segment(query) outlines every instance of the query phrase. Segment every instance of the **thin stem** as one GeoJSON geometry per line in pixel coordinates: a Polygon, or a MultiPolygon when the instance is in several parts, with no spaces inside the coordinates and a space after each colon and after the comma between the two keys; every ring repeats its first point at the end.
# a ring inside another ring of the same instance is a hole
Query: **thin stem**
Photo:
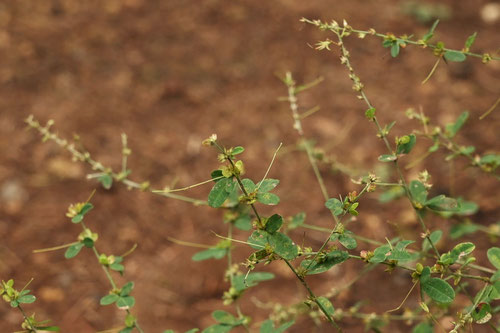
{"type": "Polygon", "coordinates": [[[317,304],[322,313],[327,317],[327,319],[330,323],[336,327],[339,332],[342,332],[341,328],[337,325],[331,316],[328,312],[318,300],[316,296],[311,289],[303,277],[300,275],[298,273],[288,260],[284,259],[283,258],[284,261],[287,265],[292,271],[307,291],[308,292],[311,299],[313,301],[317,304]]]}
{"type": "Polygon", "coordinates": [[[219,176],[202,182],[181,188],[174,189],[154,190],[150,191],[153,193],[167,193],[183,191],[203,185],[226,177],[222,176],[219,176]]]}
{"type": "MultiPolygon", "coordinates": [[[[363,85],[358,77],[355,73],[349,59],[349,53],[345,47],[343,41],[343,36],[345,33],[345,27],[342,31],[338,30],[334,31],[338,38],[342,56],[342,62],[349,71],[351,80],[354,82],[353,89],[359,92],[361,98],[370,109],[374,108],[363,89],[363,85]]],[[[414,209],[418,220],[422,228],[431,247],[439,259],[440,255],[439,252],[432,241],[429,236],[428,230],[422,218],[415,208],[414,209]]],[[[378,121],[376,116],[374,115],[372,119],[377,128],[379,135],[382,139],[390,155],[394,153],[384,132],[378,121]]],[[[406,195],[413,207],[411,194],[405,180],[398,163],[397,158],[394,163],[396,169],[400,180],[405,190],[406,195]]]]}
{"type": "MultiPolygon", "coordinates": [[[[196,205],[208,205],[207,201],[192,198],[171,193],[164,193],[160,190],[152,190],[148,181],[146,181],[139,183],[128,179],[127,172],[113,172],[112,168],[105,166],[100,162],[93,159],[88,151],[80,151],[75,147],[75,143],[71,143],[60,137],[49,129],[53,125],[53,121],[49,121],[46,126],[42,126],[31,114],[25,121],[29,127],[37,130],[42,137],[42,141],[52,141],[69,152],[76,160],[89,164],[93,170],[99,171],[101,174],[109,174],[115,181],[120,182],[131,188],[139,189],[143,191],[148,191],[166,197],[187,202],[196,205]]],[[[122,156],[122,170],[124,165],[126,166],[126,156],[122,156]]],[[[125,151],[129,154],[129,150],[125,151]]]]}
{"type": "Polygon", "coordinates": [[[25,321],[29,326],[31,331],[35,333],[39,332],[38,331],[32,324],[25,312],[23,308],[22,308],[20,304],[16,307],[18,307],[22,314],[25,320],[25,321]]]}
{"type": "Polygon", "coordinates": [[[271,161],[262,179],[259,183],[256,189],[256,191],[258,191],[263,182],[267,177],[268,173],[269,173],[272,166],[274,162],[277,155],[277,154],[282,146],[282,143],[280,143],[278,147],[274,153],[271,161]]]}

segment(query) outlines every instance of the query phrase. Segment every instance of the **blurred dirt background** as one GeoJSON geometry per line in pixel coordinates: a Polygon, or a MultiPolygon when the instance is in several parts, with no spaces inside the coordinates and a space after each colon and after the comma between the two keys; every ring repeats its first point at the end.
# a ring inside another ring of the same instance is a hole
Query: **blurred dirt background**
{"type": "MultiPolygon", "coordinates": [[[[99,307],[99,300],[110,288],[91,251],[84,251],[73,260],[65,260],[61,251],[33,255],[33,250],[72,242],[81,230],[64,217],[69,204],[85,200],[94,188],[99,188],[93,200],[95,208],[86,219],[89,226],[99,233],[98,249],[105,253],[121,254],[138,242],[138,249],[126,259],[125,277],[118,282],[135,281],[136,313],[145,332],[160,332],[167,327],[179,331],[215,324],[210,315],[214,309],[235,310],[222,305],[221,296],[228,287],[223,278],[226,260],[193,263],[190,258],[198,249],[173,244],[167,237],[204,244],[215,244],[218,240],[211,232],[225,233],[220,211],[127,189],[118,183],[108,192],[84,177],[92,171],[85,165],[71,162],[70,155],[52,143],[44,145],[35,131],[25,131],[24,119],[31,113],[43,123],[54,118],[56,132],[68,139],[77,133],[94,158],[118,170],[121,162],[120,133],[128,133],[132,154],[129,160],[133,181],[149,180],[157,189],[175,182],[180,188],[209,178],[210,171],[219,167],[214,150],[200,147],[201,140],[216,132],[225,146],[243,145],[248,178],[261,179],[275,149],[281,141],[285,145],[269,176],[282,180],[275,192],[282,198],[278,207],[261,207],[265,213],[276,212],[288,217],[304,210],[308,223],[331,228],[332,222],[304,153],[294,148],[298,139],[287,104],[276,100],[287,92],[276,76],[290,70],[300,83],[324,76],[324,82],[300,97],[302,111],[319,104],[321,111],[304,120],[306,137],[314,138],[330,157],[351,171],[351,176],[338,171],[333,163],[320,166],[332,197],[358,188],[349,179],[371,170],[382,176],[390,174],[376,159],[385,152],[383,144],[375,138],[375,129],[364,118],[365,105],[356,99],[344,68],[338,63],[337,52],[319,52],[309,46],[331,36],[299,22],[300,17],[346,20],[354,27],[422,37],[437,16],[441,19],[436,38],[459,50],[468,35],[478,31],[475,52],[496,52],[500,45],[499,3],[479,0],[414,2],[381,0],[297,1],[248,1],[44,0],[1,1],[0,7],[0,278],[15,278],[18,288],[34,277],[30,288],[39,299],[25,310],[60,326],[63,332],[94,332],[120,326],[124,314],[114,306],[99,307]]],[[[397,120],[392,135],[403,135],[420,126],[403,115],[407,107],[420,108],[438,124],[451,122],[464,110],[471,111],[470,121],[457,138],[461,144],[475,145],[479,153],[498,151],[499,110],[481,122],[478,118],[500,95],[500,64],[493,62],[486,66],[477,59],[440,65],[429,83],[421,85],[436,59],[427,51],[410,47],[394,60],[378,39],[351,37],[347,42],[353,63],[383,123],[397,120]]],[[[477,202],[481,211],[471,219],[485,225],[498,221],[498,186],[494,179],[458,160],[451,170],[443,151],[406,172],[408,179],[426,168],[432,174],[433,194],[446,193],[477,202]]],[[[376,192],[361,199],[359,219],[350,226],[358,234],[383,241],[385,235],[418,239],[421,231],[406,200],[381,205],[376,192]]],[[[398,305],[412,285],[408,274],[396,271],[389,275],[380,266],[333,300],[334,307],[346,309],[361,300],[367,300],[361,311],[381,313],[398,305]]],[[[241,307],[257,324],[267,318],[270,310],[258,307],[252,299],[289,305],[305,300],[305,292],[284,265],[278,262],[257,269],[275,272],[277,278],[247,292],[241,307]]],[[[318,295],[350,282],[362,268],[361,263],[350,262],[310,280],[318,295]]],[[[3,302],[0,308],[0,332],[20,330],[21,315],[3,302]]],[[[292,234],[296,242],[318,248],[326,235],[302,229],[292,234]]],[[[329,326],[317,327],[304,315],[290,332],[329,332],[329,326]]],[[[491,245],[489,238],[476,234],[478,262],[485,263],[483,250],[491,245]]],[[[363,332],[364,323],[359,320],[346,320],[341,323],[346,332],[363,332]]],[[[429,226],[447,231],[454,222],[430,217],[429,226]]],[[[403,322],[383,328],[382,332],[409,332],[410,326],[403,322]]],[[[432,143],[421,141],[404,164],[422,154],[432,143]]],[[[185,194],[205,200],[210,187],[200,187],[185,194]]],[[[235,252],[234,261],[243,261],[251,251],[243,246],[235,252]]],[[[406,302],[409,307],[419,306],[416,293],[406,302]]],[[[234,237],[245,240],[249,233],[237,232],[234,237]]],[[[448,250],[453,244],[445,240],[439,248],[448,250]]],[[[374,247],[360,242],[356,251],[374,247]]],[[[441,321],[446,328],[452,317],[441,321]]],[[[467,297],[457,301],[466,306],[467,297]]]]}

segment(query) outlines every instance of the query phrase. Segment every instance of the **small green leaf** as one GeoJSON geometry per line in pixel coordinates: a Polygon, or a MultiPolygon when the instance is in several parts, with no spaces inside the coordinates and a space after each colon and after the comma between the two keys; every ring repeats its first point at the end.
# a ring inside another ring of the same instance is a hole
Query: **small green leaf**
{"type": "Polygon", "coordinates": [[[433,210],[443,212],[458,212],[460,209],[458,201],[456,199],[447,197],[444,195],[440,195],[430,199],[425,202],[425,206],[433,210]]]}
{"type": "Polygon", "coordinates": [[[241,274],[242,275],[237,275],[233,277],[232,285],[238,293],[248,288],[255,286],[260,282],[272,279],[274,278],[274,274],[266,272],[256,272],[254,273],[249,273],[245,281],[245,275],[241,274]]]}
{"type": "Polygon", "coordinates": [[[251,229],[252,227],[251,221],[251,217],[247,214],[243,214],[245,215],[240,215],[234,222],[234,226],[239,229],[242,230],[247,231],[251,229]]]}
{"type": "MultiPolygon", "coordinates": [[[[212,179],[219,178],[223,176],[222,170],[218,169],[211,172],[211,177],[212,179]]],[[[215,180],[213,181],[216,182],[217,182],[221,179],[217,179],[215,180]]]]}
{"type": "Polygon", "coordinates": [[[92,248],[94,245],[94,240],[91,238],[87,237],[85,238],[84,238],[82,242],[84,246],[88,248],[92,248]]]}
{"type": "Polygon", "coordinates": [[[110,294],[105,296],[100,299],[100,305],[104,305],[103,306],[111,304],[117,301],[120,297],[116,294],[110,294]]]}
{"type": "Polygon", "coordinates": [[[216,208],[220,207],[229,196],[230,192],[227,191],[233,185],[233,179],[229,178],[224,178],[216,182],[214,186],[210,192],[208,198],[208,203],[210,207],[216,208]]]}
{"type": "Polygon", "coordinates": [[[317,300],[331,317],[334,313],[334,308],[332,304],[328,298],[321,296],[322,297],[318,297],[317,300]]]}
{"type": "Polygon", "coordinates": [[[276,195],[272,193],[267,193],[269,192],[261,193],[260,190],[257,194],[257,201],[258,201],[263,204],[270,205],[276,205],[280,202],[280,198],[276,195]]]}
{"type": "Polygon", "coordinates": [[[331,198],[326,201],[325,206],[333,212],[333,214],[337,216],[342,214],[344,210],[343,209],[343,204],[339,199],[333,198],[331,198]]]}
{"type": "Polygon", "coordinates": [[[380,193],[379,200],[380,202],[385,203],[392,201],[405,195],[405,192],[404,187],[400,186],[391,186],[390,188],[381,194],[380,193]]]}
{"type": "Polygon", "coordinates": [[[455,293],[452,287],[445,281],[439,278],[430,278],[424,283],[420,285],[422,289],[430,298],[439,303],[451,303],[455,297],[455,293]]]}
{"type": "Polygon", "coordinates": [[[99,177],[98,176],[98,181],[101,183],[104,188],[108,190],[112,187],[113,179],[111,175],[107,174],[104,174],[99,177]]]}
{"type": "Polygon", "coordinates": [[[242,178],[242,182],[243,186],[247,192],[247,193],[251,193],[255,191],[256,187],[256,186],[253,182],[253,181],[247,178],[243,179],[242,178]]]}
{"type": "Polygon", "coordinates": [[[258,183],[257,186],[258,188],[259,186],[259,192],[264,193],[264,192],[268,192],[272,190],[279,184],[279,180],[275,179],[264,179],[263,181],[258,183]]]}
{"type": "Polygon", "coordinates": [[[352,233],[347,233],[346,231],[346,233],[339,235],[338,239],[339,241],[345,248],[350,249],[354,249],[357,247],[357,243],[356,239],[351,236],[352,233]]]}
{"type": "Polygon", "coordinates": [[[66,259],[69,259],[75,257],[80,251],[83,248],[84,244],[80,242],[70,246],[66,251],[64,256],[65,256],[66,259]]]}
{"type": "Polygon", "coordinates": [[[432,333],[434,332],[433,327],[432,325],[426,322],[422,322],[421,324],[420,322],[417,326],[413,328],[412,333],[432,333]]]}
{"type": "Polygon", "coordinates": [[[130,296],[120,296],[118,300],[116,302],[116,306],[119,308],[126,308],[128,309],[133,307],[135,303],[135,301],[134,297],[130,296]]]}
{"type": "Polygon", "coordinates": [[[392,43],[391,50],[391,56],[394,58],[398,56],[400,51],[400,46],[398,42],[396,41],[392,43]]]}
{"type": "Polygon", "coordinates": [[[279,232],[271,234],[263,230],[258,230],[253,232],[248,241],[253,248],[258,249],[262,249],[266,247],[266,245],[270,246],[273,251],[280,256],[285,259],[290,260],[294,259],[298,254],[298,248],[289,237],[279,232]]]}
{"type": "Polygon", "coordinates": [[[487,255],[488,259],[493,266],[498,269],[500,269],[500,248],[498,247],[493,247],[489,249],[488,248],[487,255]]]}
{"type": "Polygon", "coordinates": [[[194,261],[201,261],[213,258],[216,259],[220,259],[224,257],[227,253],[227,248],[212,248],[205,250],[194,254],[191,259],[194,261]]]}
{"type": "Polygon", "coordinates": [[[419,181],[413,180],[415,181],[411,181],[409,188],[410,193],[413,199],[414,200],[418,203],[422,205],[424,205],[425,204],[428,192],[424,184],[419,181]]]}
{"type": "Polygon", "coordinates": [[[383,245],[377,248],[373,251],[373,258],[372,256],[369,260],[369,262],[374,263],[379,263],[385,261],[391,250],[391,247],[387,244],[388,245],[383,245]]]}
{"type": "Polygon", "coordinates": [[[18,303],[23,303],[27,304],[35,302],[36,298],[34,295],[25,295],[23,296],[22,296],[17,299],[18,303]]]}
{"type": "Polygon", "coordinates": [[[74,223],[78,223],[82,221],[85,215],[86,214],[91,210],[93,209],[93,205],[90,203],[85,203],[85,204],[77,215],[73,217],[71,221],[74,223]]]}
{"type": "Polygon", "coordinates": [[[463,237],[464,235],[471,234],[477,231],[478,230],[478,226],[474,224],[470,223],[460,223],[462,224],[453,225],[450,230],[450,238],[455,239],[463,237]]]}
{"type": "Polygon", "coordinates": [[[350,255],[345,251],[335,250],[330,252],[323,258],[320,261],[316,260],[312,263],[312,259],[306,259],[301,262],[301,267],[308,269],[307,275],[310,275],[322,273],[330,269],[334,266],[342,263],[348,259],[350,255]]]}
{"type": "Polygon", "coordinates": [[[459,51],[449,50],[444,53],[444,58],[449,61],[458,62],[462,62],[466,60],[466,55],[459,51]]]}
{"type": "Polygon", "coordinates": [[[212,314],[212,316],[218,323],[230,325],[236,325],[234,324],[238,322],[238,319],[231,314],[225,311],[221,310],[215,310],[212,314]]]}
{"type": "Polygon", "coordinates": [[[392,162],[397,160],[397,156],[389,154],[385,154],[378,157],[378,160],[382,162],[392,162]]]}
{"type": "Polygon", "coordinates": [[[232,150],[232,154],[233,156],[236,155],[241,154],[244,150],[244,148],[240,146],[236,146],[238,147],[234,147],[232,150]]]}
{"type": "Polygon", "coordinates": [[[279,230],[283,222],[283,218],[279,215],[278,214],[274,214],[268,219],[265,225],[265,230],[271,234],[279,230]]]}
{"type": "Polygon", "coordinates": [[[260,329],[260,333],[281,333],[283,332],[294,324],[294,321],[292,321],[286,322],[277,328],[274,328],[273,321],[269,319],[265,321],[261,325],[260,329]]]}
{"type": "Polygon", "coordinates": [[[35,326],[36,329],[42,331],[60,331],[60,327],[56,326],[35,326]]]}
{"type": "Polygon", "coordinates": [[[434,32],[439,22],[439,19],[437,19],[433,24],[428,33],[424,35],[422,39],[424,42],[428,42],[434,35],[434,32]]]}
{"type": "Polygon", "coordinates": [[[477,32],[474,32],[473,34],[468,37],[465,43],[465,49],[468,50],[472,47],[473,43],[474,43],[477,36],[477,32]]]}
{"type": "Polygon", "coordinates": [[[469,116],[469,112],[465,111],[459,116],[455,122],[456,123],[448,124],[446,126],[446,136],[450,138],[453,138],[456,134],[466,122],[469,116]]]}
{"type": "Polygon", "coordinates": [[[397,147],[396,153],[399,154],[406,154],[410,153],[410,152],[416,143],[416,136],[413,134],[411,134],[406,136],[403,138],[408,138],[405,143],[398,144],[397,147]]]}
{"type": "Polygon", "coordinates": [[[290,222],[288,225],[288,229],[292,230],[297,228],[304,224],[306,218],[306,214],[305,212],[301,212],[292,217],[290,222]]]}
{"type": "Polygon", "coordinates": [[[134,282],[131,281],[127,283],[122,287],[120,294],[120,296],[128,296],[133,289],[134,287],[134,282]]]}
{"type": "Polygon", "coordinates": [[[202,333],[226,333],[230,331],[233,327],[232,325],[220,324],[215,324],[203,330],[202,333]]]}

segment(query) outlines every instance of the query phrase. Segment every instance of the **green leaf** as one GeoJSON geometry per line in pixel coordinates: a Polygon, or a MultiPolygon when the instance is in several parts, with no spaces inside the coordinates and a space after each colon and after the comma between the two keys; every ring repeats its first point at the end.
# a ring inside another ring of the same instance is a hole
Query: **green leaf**
{"type": "Polygon", "coordinates": [[[60,331],[60,327],[56,326],[35,326],[36,329],[42,331],[60,331]]]}
{"type": "Polygon", "coordinates": [[[468,223],[463,223],[452,226],[450,230],[450,237],[451,239],[455,239],[463,237],[465,235],[473,233],[477,231],[478,230],[478,226],[474,224],[468,223]]]}
{"type": "Polygon", "coordinates": [[[92,248],[94,245],[94,240],[92,238],[86,237],[85,237],[82,242],[84,246],[88,248],[92,248]]]}
{"type": "Polygon", "coordinates": [[[93,205],[90,203],[85,203],[85,204],[77,215],[73,217],[71,221],[74,223],[78,223],[82,221],[86,213],[93,209],[93,205]]]}
{"type": "Polygon", "coordinates": [[[65,255],[64,255],[66,259],[69,259],[75,257],[80,251],[83,248],[84,244],[80,242],[77,243],[72,245],[66,250],[65,255]]]}
{"type": "Polygon", "coordinates": [[[326,201],[325,206],[333,212],[333,214],[337,216],[342,214],[344,210],[343,209],[343,204],[339,199],[333,198],[331,198],[326,201]]]}
{"type": "Polygon", "coordinates": [[[252,227],[251,221],[251,217],[247,214],[242,214],[244,215],[240,215],[234,222],[234,226],[239,229],[245,231],[247,231],[251,229],[252,227]]]}
{"type": "Polygon", "coordinates": [[[130,281],[123,286],[121,290],[120,296],[125,296],[129,295],[132,290],[133,290],[134,286],[134,282],[130,281]]]}
{"type": "Polygon", "coordinates": [[[356,239],[351,236],[353,234],[349,232],[345,232],[344,234],[339,235],[338,239],[339,241],[345,248],[350,249],[354,249],[357,247],[357,243],[356,239]]]}
{"type": "Polygon", "coordinates": [[[424,35],[422,39],[424,42],[428,42],[434,35],[434,32],[439,22],[439,19],[437,19],[433,24],[428,33],[424,35]]]}
{"type": "Polygon", "coordinates": [[[247,178],[243,179],[242,178],[242,182],[243,186],[247,192],[247,193],[251,193],[255,191],[256,187],[256,186],[253,182],[253,181],[247,178]]]}
{"type": "Polygon", "coordinates": [[[325,257],[318,261],[319,258],[312,262],[312,259],[306,259],[301,262],[301,267],[308,269],[307,275],[310,275],[322,273],[330,269],[334,266],[342,263],[348,259],[350,255],[346,251],[334,250],[334,251],[327,253],[325,257]]]}
{"type": "Polygon", "coordinates": [[[257,186],[259,188],[258,192],[265,193],[263,192],[268,192],[272,190],[278,185],[280,181],[276,179],[264,179],[264,180],[258,183],[257,186]]]}
{"type": "Polygon", "coordinates": [[[306,213],[304,212],[300,212],[292,217],[290,222],[288,225],[288,229],[292,230],[297,228],[304,224],[306,217],[306,213]]]}
{"type": "Polygon", "coordinates": [[[22,296],[17,299],[18,303],[23,303],[27,304],[35,302],[36,298],[34,295],[25,295],[23,296],[22,296]]]}
{"type": "Polygon", "coordinates": [[[225,311],[221,310],[216,310],[212,313],[212,317],[218,322],[223,324],[227,324],[231,325],[238,320],[231,314],[225,311]]]}
{"type": "Polygon", "coordinates": [[[113,179],[111,175],[107,174],[104,174],[99,177],[98,176],[98,181],[101,183],[104,188],[108,190],[112,187],[113,179]]]}
{"type": "Polygon", "coordinates": [[[274,278],[274,274],[266,272],[256,272],[254,273],[249,273],[245,281],[245,275],[241,274],[242,275],[237,275],[233,277],[232,285],[238,293],[248,288],[255,286],[260,282],[272,279],[274,278]]]}
{"type": "Polygon", "coordinates": [[[134,306],[135,302],[135,301],[134,297],[130,296],[122,296],[124,297],[119,297],[119,298],[116,302],[116,306],[119,308],[131,308],[134,306]]]}
{"type": "Polygon", "coordinates": [[[399,154],[406,154],[410,153],[410,152],[416,143],[416,136],[413,134],[409,134],[411,135],[404,136],[408,138],[406,143],[402,143],[397,145],[397,148],[396,153],[399,154]]]}
{"type": "Polygon", "coordinates": [[[470,36],[468,37],[465,43],[465,48],[466,50],[470,49],[475,41],[475,40],[477,36],[477,32],[475,32],[470,36]]]}
{"type": "Polygon", "coordinates": [[[216,208],[220,207],[224,202],[228,198],[231,191],[227,190],[232,188],[234,180],[230,178],[224,178],[216,182],[214,186],[210,192],[208,198],[208,202],[209,206],[216,208]]]}
{"type": "Polygon", "coordinates": [[[424,205],[425,204],[428,192],[424,185],[424,184],[419,181],[413,180],[415,181],[411,181],[409,188],[410,193],[413,199],[413,200],[422,205],[424,205]]]}
{"type": "Polygon", "coordinates": [[[298,248],[289,237],[281,233],[277,232],[271,234],[263,230],[254,231],[248,240],[252,247],[256,249],[263,249],[268,244],[274,252],[280,256],[285,259],[290,260],[294,259],[298,254],[298,248]]]}
{"type": "Polygon", "coordinates": [[[500,269],[500,248],[498,247],[493,247],[489,249],[488,248],[487,255],[488,259],[493,266],[498,269],[500,269]]]}
{"type": "Polygon", "coordinates": [[[118,332],[119,333],[131,333],[134,328],[132,327],[127,327],[123,329],[118,332]]]}
{"type": "Polygon", "coordinates": [[[459,51],[449,50],[444,53],[444,58],[449,61],[458,62],[462,62],[466,60],[466,55],[459,51]]]}
{"type": "Polygon", "coordinates": [[[392,201],[405,195],[405,191],[403,187],[401,186],[391,186],[390,188],[381,194],[380,193],[379,200],[380,202],[385,203],[392,201]]]}
{"type": "Polygon", "coordinates": [[[392,162],[397,160],[397,156],[389,154],[386,154],[379,156],[378,159],[380,162],[392,162]]]}
{"type": "MultiPolygon", "coordinates": [[[[218,169],[211,172],[211,177],[212,179],[219,178],[223,176],[222,170],[218,169]]],[[[213,181],[216,182],[217,182],[221,179],[217,179],[215,180],[213,181]]]]}
{"type": "Polygon", "coordinates": [[[459,203],[456,199],[447,197],[444,195],[440,195],[430,199],[425,202],[425,206],[433,210],[443,212],[458,212],[460,209],[459,203]]]}
{"type": "Polygon", "coordinates": [[[195,328],[191,329],[185,332],[186,333],[195,333],[199,331],[199,329],[198,328],[195,328]]]}
{"type": "Polygon", "coordinates": [[[334,313],[334,308],[332,304],[328,298],[321,296],[322,297],[318,297],[317,300],[331,317],[334,313]]]}
{"type": "MultiPolygon", "coordinates": [[[[438,243],[442,236],[443,232],[440,230],[434,230],[429,236],[429,237],[434,245],[435,245],[438,243]]],[[[427,238],[425,238],[422,244],[422,250],[426,252],[427,251],[431,248],[431,246],[427,238]]]]}
{"type": "Polygon", "coordinates": [[[280,202],[280,198],[276,195],[272,193],[266,193],[268,192],[262,193],[259,191],[257,194],[257,201],[258,201],[263,204],[270,205],[276,205],[280,202]]]}
{"type": "Polygon", "coordinates": [[[283,223],[283,219],[280,215],[276,214],[274,214],[268,219],[265,225],[265,230],[271,234],[279,230],[283,223]]]}
{"type": "Polygon", "coordinates": [[[369,260],[369,262],[374,263],[379,263],[385,261],[391,250],[391,247],[387,244],[388,245],[383,245],[377,248],[373,251],[373,255],[369,260]]]}
{"type": "Polygon", "coordinates": [[[400,46],[398,42],[397,41],[393,43],[391,47],[391,56],[394,58],[398,56],[400,51],[400,46]]]}
{"type": "Polygon", "coordinates": [[[233,327],[232,325],[220,324],[215,324],[203,330],[202,333],[226,333],[230,331],[233,327]]]}
{"type": "Polygon", "coordinates": [[[439,278],[430,278],[423,284],[421,280],[421,289],[433,300],[439,303],[451,303],[455,297],[455,293],[452,287],[445,281],[439,278]]]}
{"type": "Polygon", "coordinates": [[[277,328],[274,328],[273,321],[269,319],[265,321],[261,325],[260,329],[260,333],[281,333],[283,332],[294,324],[294,320],[287,322],[286,322],[277,328]]]}
{"type": "Polygon", "coordinates": [[[432,333],[434,332],[433,327],[431,324],[424,322],[420,323],[417,326],[413,328],[412,333],[432,333]]]}
{"type": "Polygon", "coordinates": [[[227,253],[227,248],[212,248],[205,250],[194,254],[191,259],[194,261],[201,261],[213,258],[216,259],[220,259],[224,257],[227,253]]]}
{"type": "Polygon", "coordinates": [[[100,305],[104,305],[103,306],[111,304],[117,301],[120,297],[116,294],[110,294],[105,296],[100,299],[100,305]]]}
{"type": "Polygon", "coordinates": [[[456,123],[448,124],[447,123],[446,128],[445,132],[447,137],[449,138],[453,138],[456,134],[466,122],[469,116],[469,112],[465,111],[459,116],[455,122],[456,123]]]}
{"type": "Polygon", "coordinates": [[[234,147],[232,150],[232,154],[233,156],[236,155],[241,154],[244,150],[244,148],[240,146],[236,146],[238,147],[234,147]]]}

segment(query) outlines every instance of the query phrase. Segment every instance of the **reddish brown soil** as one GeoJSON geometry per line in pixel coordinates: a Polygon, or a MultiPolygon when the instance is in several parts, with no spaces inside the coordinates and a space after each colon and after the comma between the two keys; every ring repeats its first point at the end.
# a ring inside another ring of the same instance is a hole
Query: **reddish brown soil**
{"type": "MultiPolygon", "coordinates": [[[[318,105],[322,110],[304,121],[306,135],[358,175],[364,171],[389,172],[376,158],[385,151],[371,124],[364,119],[365,105],[356,99],[344,68],[338,63],[337,52],[319,52],[308,46],[329,35],[299,22],[300,17],[347,20],[352,26],[399,34],[423,35],[429,27],[402,13],[399,1],[226,1],[64,0],[42,1],[20,0],[0,3],[0,278],[14,278],[19,287],[33,277],[30,288],[38,298],[36,303],[24,307],[41,319],[49,318],[65,332],[92,332],[120,326],[124,314],[113,306],[99,307],[99,299],[110,287],[91,252],[85,251],[73,260],[64,260],[63,251],[35,254],[31,250],[72,242],[81,230],[64,217],[68,204],[85,200],[97,184],[84,178],[91,171],[87,166],[71,162],[70,156],[54,144],[43,144],[34,131],[24,131],[23,119],[31,113],[43,122],[54,118],[57,132],[68,139],[76,132],[95,159],[119,169],[121,161],[120,133],[127,133],[133,153],[128,161],[135,181],[149,180],[157,189],[176,181],[180,187],[208,179],[211,170],[218,168],[215,151],[200,147],[200,141],[215,132],[226,146],[243,145],[248,178],[260,179],[280,141],[285,146],[269,175],[282,181],[276,191],[283,201],[278,207],[262,207],[264,214],[274,212],[289,216],[305,210],[309,224],[328,227],[333,225],[305,154],[292,148],[298,139],[287,104],[276,100],[287,92],[277,77],[289,69],[300,83],[323,75],[325,82],[301,97],[303,109],[318,105]]],[[[138,242],[138,248],[126,261],[125,281],[135,280],[136,313],[145,332],[160,332],[167,327],[179,331],[212,325],[211,312],[217,308],[233,312],[235,308],[223,306],[220,298],[228,285],[223,279],[226,260],[195,263],[189,259],[198,250],[171,243],[166,237],[205,244],[217,243],[212,231],[225,233],[220,211],[126,189],[118,184],[109,191],[99,188],[93,200],[95,208],[87,218],[88,225],[100,235],[97,245],[101,252],[121,254],[138,242]]],[[[475,145],[480,153],[498,150],[499,111],[480,122],[477,118],[497,100],[500,86],[500,63],[485,65],[473,58],[463,64],[441,65],[427,85],[420,85],[436,59],[429,52],[411,47],[394,60],[377,39],[348,39],[353,63],[383,123],[398,120],[392,135],[404,135],[419,125],[404,116],[407,107],[421,108],[438,124],[450,122],[465,109],[470,110],[471,120],[457,139],[464,145],[475,145]]],[[[450,177],[450,165],[444,161],[444,152],[405,172],[409,179],[425,168],[432,174],[433,192],[461,196],[479,203],[480,211],[472,220],[485,225],[496,222],[499,214],[497,181],[460,161],[454,164],[456,178],[450,177]]],[[[350,225],[355,233],[378,240],[398,235],[418,241],[421,230],[406,200],[387,205],[378,204],[376,192],[361,199],[359,219],[350,225]]],[[[332,301],[337,308],[346,308],[363,299],[368,301],[361,311],[381,313],[398,305],[412,284],[408,272],[385,273],[380,266],[332,301]]],[[[448,1],[452,18],[439,24],[438,37],[450,47],[461,48],[466,37],[478,30],[477,52],[493,51],[499,46],[499,22],[488,24],[480,20],[479,11],[486,1],[448,1]]],[[[305,300],[305,292],[282,262],[257,269],[274,271],[277,279],[247,292],[241,307],[257,324],[268,317],[268,310],[256,307],[251,298],[288,305],[305,300]]],[[[321,294],[350,282],[362,268],[361,263],[347,263],[309,281],[316,293],[321,294]]],[[[345,175],[325,166],[320,167],[332,197],[359,188],[345,175]]],[[[19,330],[20,314],[4,303],[0,307],[0,332],[19,330]]],[[[292,234],[295,241],[318,248],[326,235],[302,229],[292,234]]],[[[290,332],[330,332],[329,326],[315,327],[310,319],[302,317],[290,332]]],[[[348,319],[340,324],[348,332],[363,332],[363,322],[348,319]]],[[[477,235],[479,263],[485,263],[483,250],[491,246],[487,238],[477,235]]],[[[429,228],[448,230],[453,222],[430,217],[429,228]]],[[[384,328],[383,332],[408,332],[411,326],[400,323],[384,328]]],[[[207,198],[208,186],[186,192],[192,197],[207,198]]],[[[243,246],[234,253],[234,261],[243,261],[250,252],[243,246]]],[[[431,143],[423,141],[411,156],[422,154],[431,143]]],[[[416,293],[408,299],[407,306],[418,306],[416,293]]],[[[245,240],[249,233],[237,232],[234,237],[245,240]]],[[[441,250],[449,249],[453,242],[441,242],[441,250]]],[[[374,248],[362,242],[357,250],[374,248]]]]}

